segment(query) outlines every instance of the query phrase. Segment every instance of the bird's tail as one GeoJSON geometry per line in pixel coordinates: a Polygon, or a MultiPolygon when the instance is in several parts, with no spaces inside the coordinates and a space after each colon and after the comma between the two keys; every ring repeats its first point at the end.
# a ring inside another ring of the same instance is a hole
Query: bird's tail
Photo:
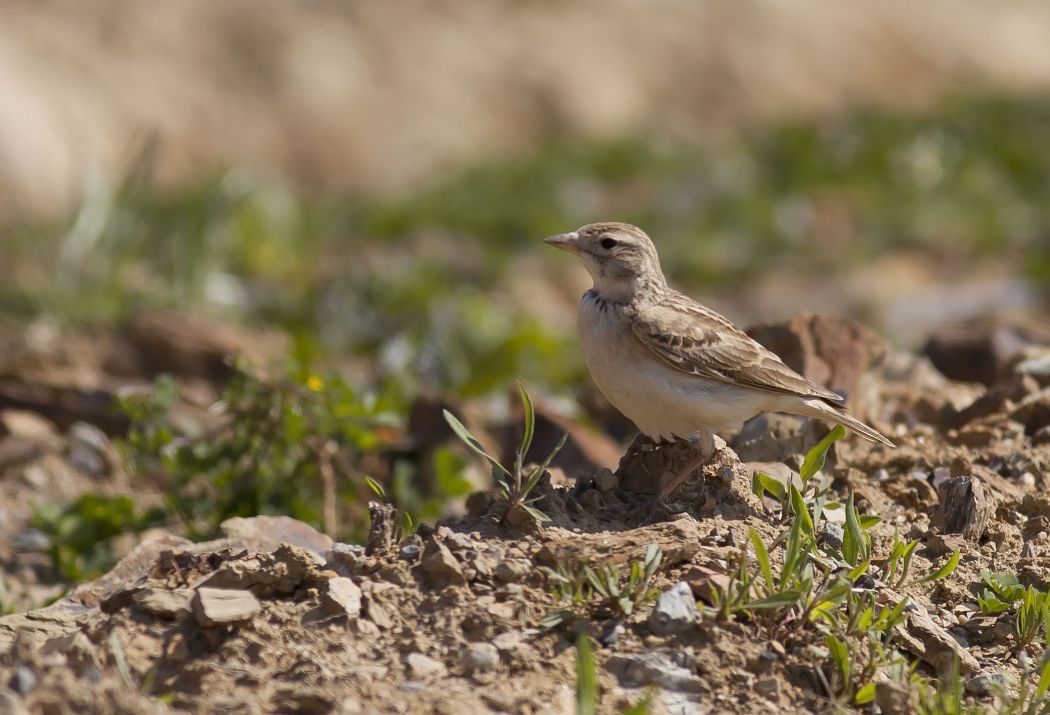
{"type": "Polygon", "coordinates": [[[844,408],[832,405],[819,399],[814,398],[803,401],[804,409],[799,409],[799,413],[831,421],[842,425],[870,441],[892,447],[897,446],[880,433],[847,413],[844,408]]]}

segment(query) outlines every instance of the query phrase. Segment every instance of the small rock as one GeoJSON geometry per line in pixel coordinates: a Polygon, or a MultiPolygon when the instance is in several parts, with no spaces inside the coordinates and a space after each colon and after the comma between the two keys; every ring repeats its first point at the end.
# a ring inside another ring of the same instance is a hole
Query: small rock
{"type": "Polygon", "coordinates": [[[432,676],[440,677],[445,675],[447,670],[441,662],[418,652],[413,652],[407,656],[406,661],[409,669],[415,678],[426,678],[432,676]]]}
{"type": "Polygon", "coordinates": [[[427,543],[421,564],[424,571],[438,586],[451,585],[460,585],[465,584],[467,580],[460,564],[444,544],[436,540],[432,540],[427,543]]]}
{"type": "Polygon", "coordinates": [[[275,594],[287,595],[293,592],[306,580],[315,576],[325,564],[321,556],[314,551],[282,542],[272,553],[253,554],[244,558],[224,562],[218,569],[194,584],[211,588],[238,590],[251,589],[255,595],[264,596],[275,594]]]}
{"type": "Polygon", "coordinates": [[[595,476],[595,484],[601,492],[609,492],[613,490],[618,486],[619,480],[616,474],[607,467],[602,467],[595,476]]]}
{"type": "Polygon", "coordinates": [[[774,702],[778,701],[780,697],[780,679],[773,677],[763,678],[756,681],[753,686],[754,691],[763,697],[774,702]]]}
{"type": "Polygon", "coordinates": [[[36,687],[38,681],[36,676],[30,668],[25,666],[21,666],[16,668],[10,679],[8,686],[14,691],[20,695],[25,696],[36,687]]]}
{"type": "Polygon", "coordinates": [[[521,631],[506,631],[495,636],[491,643],[500,651],[508,652],[513,651],[524,642],[525,636],[521,631]]]}
{"type": "Polygon", "coordinates": [[[355,544],[335,543],[325,554],[327,568],[345,576],[355,573],[366,557],[366,548],[355,544]]]}
{"type": "Polygon", "coordinates": [[[937,488],[942,500],[935,519],[942,524],[945,533],[960,533],[969,540],[976,541],[983,535],[989,520],[995,509],[995,502],[988,494],[982,482],[974,476],[966,475],[947,479],[937,488]]]}
{"type": "Polygon", "coordinates": [[[898,682],[887,680],[876,684],[876,704],[883,715],[910,715],[913,711],[911,699],[911,690],[898,682]]]}
{"type": "Polygon", "coordinates": [[[496,647],[490,643],[470,643],[465,649],[463,655],[463,665],[465,670],[469,673],[488,671],[496,669],[500,663],[499,653],[496,647]]]}
{"type": "Polygon", "coordinates": [[[332,539],[304,522],[285,516],[255,516],[253,517],[233,517],[222,522],[219,527],[225,537],[233,539],[243,539],[247,541],[257,541],[267,545],[268,549],[273,549],[282,543],[288,543],[323,555],[335,546],[332,539]]]}
{"type": "Polygon", "coordinates": [[[13,435],[21,437],[38,438],[50,438],[57,435],[57,429],[51,421],[33,412],[14,409],[0,410],[0,436],[13,435]]]}
{"type": "Polygon", "coordinates": [[[1004,674],[1000,673],[983,673],[975,676],[966,681],[965,686],[966,691],[979,696],[986,696],[991,695],[998,691],[1003,693],[1008,684],[1008,680],[1004,674]]]}
{"type": "Polygon", "coordinates": [[[995,431],[990,428],[977,425],[979,426],[968,426],[958,432],[952,439],[953,443],[958,445],[977,448],[988,446],[995,440],[996,436],[995,431]]]}
{"type": "Polygon", "coordinates": [[[324,591],[321,596],[320,601],[322,607],[325,611],[334,615],[344,615],[355,618],[360,612],[362,607],[362,591],[349,577],[338,576],[328,580],[324,591]]]}
{"type": "Polygon", "coordinates": [[[85,422],[77,422],[71,426],[68,434],[69,448],[67,459],[79,472],[93,476],[101,476],[107,472],[106,454],[113,449],[106,434],[96,426],[85,422]]]}
{"type": "Polygon", "coordinates": [[[422,548],[417,537],[413,540],[408,541],[402,545],[399,551],[399,558],[404,561],[413,562],[419,559],[422,552],[422,548]]]}
{"type": "Polygon", "coordinates": [[[188,589],[169,590],[160,588],[147,588],[134,595],[133,601],[137,608],[150,615],[171,620],[175,620],[191,612],[190,602],[192,597],[192,592],[188,589]]]}
{"type": "Polygon", "coordinates": [[[489,605],[487,609],[488,613],[501,620],[513,620],[517,611],[517,606],[511,602],[497,602],[489,605]]]}
{"type": "Polygon", "coordinates": [[[395,623],[393,618],[384,606],[380,604],[375,596],[370,594],[366,598],[364,603],[366,616],[374,625],[381,629],[387,630],[394,627],[395,623]]]}
{"type": "Polygon", "coordinates": [[[14,547],[17,551],[31,553],[38,553],[48,551],[51,547],[51,539],[44,533],[36,529],[27,529],[15,535],[13,542],[14,547]]]}
{"type": "Polygon", "coordinates": [[[720,594],[724,593],[731,580],[727,574],[704,567],[697,566],[689,570],[684,576],[684,580],[690,587],[694,595],[712,606],[720,594]]]}
{"type": "Polygon", "coordinates": [[[142,586],[135,585],[127,587],[120,588],[108,594],[100,600],[99,606],[102,611],[106,613],[114,613],[132,604],[136,596],[143,590],[142,586]]]}
{"type": "Polygon", "coordinates": [[[509,559],[501,562],[496,566],[495,575],[498,580],[504,583],[516,582],[520,580],[528,574],[531,568],[531,564],[528,560],[522,559],[509,559]]]}
{"type": "Polygon", "coordinates": [[[192,600],[192,609],[199,624],[208,627],[238,624],[251,620],[261,609],[261,605],[254,595],[246,590],[225,589],[202,587],[197,590],[192,600]]]}
{"type": "Polygon", "coordinates": [[[657,635],[669,635],[687,630],[696,620],[698,616],[695,598],[688,583],[682,581],[660,595],[648,619],[649,627],[652,632],[657,635]]]}
{"type": "Polygon", "coordinates": [[[679,692],[698,693],[706,691],[708,687],[704,681],[691,671],[672,662],[666,654],[650,652],[638,655],[617,655],[609,658],[605,666],[627,687],[642,687],[650,685],[657,685],[668,690],[679,692]]]}
{"type": "Polygon", "coordinates": [[[822,543],[835,549],[839,549],[843,546],[844,532],[842,525],[825,522],[821,527],[817,535],[818,538],[822,543]]]}
{"type": "Polygon", "coordinates": [[[613,647],[624,634],[626,630],[623,624],[613,621],[608,624],[601,632],[598,636],[598,642],[604,647],[613,647]]]}

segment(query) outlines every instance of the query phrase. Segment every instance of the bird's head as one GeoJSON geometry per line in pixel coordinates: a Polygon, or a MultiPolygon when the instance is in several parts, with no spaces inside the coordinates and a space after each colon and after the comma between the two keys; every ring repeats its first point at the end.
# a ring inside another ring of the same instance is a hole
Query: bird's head
{"type": "Polygon", "coordinates": [[[645,232],[634,226],[622,223],[609,222],[589,224],[571,232],[548,237],[544,241],[550,245],[573,254],[580,258],[594,281],[594,289],[601,297],[618,302],[630,302],[639,290],[663,289],[666,285],[655,246],[645,232]]]}

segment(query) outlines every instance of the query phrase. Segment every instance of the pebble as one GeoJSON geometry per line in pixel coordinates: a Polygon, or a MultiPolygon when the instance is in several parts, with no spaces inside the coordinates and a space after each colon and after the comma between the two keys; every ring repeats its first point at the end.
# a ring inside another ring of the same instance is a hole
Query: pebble
{"type": "Polygon", "coordinates": [[[28,529],[17,534],[14,538],[14,546],[16,550],[22,552],[37,553],[47,551],[51,546],[51,539],[44,533],[35,529],[28,529]]]}
{"type": "Polygon", "coordinates": [[[1031,472],[1025,472],[1020,475],[1018,479],[1018,483],[1023,486],[1033,486],[1037,483],[1034,474],[1031,472]]]}
{"type": "Polygon", "coordinates": [[[159,588],[147,588],[134,594],[132,598],[135,605],[144,612],[157,617],[174,620],[184,615],[188,615],[190,611],[190,601],[193,594],[187,589],[170,590],[159,588]]]}
{"type": "Polygon", "coordinates": [[[199,624],[203,626],[221,626],[241,623],[251,620],[261,609],[261,604],[251,592],[245,590],[225,589],[202,587],[197,590],[192,601],[193,612],[199,624]]]}
{"type": "Polygon", "coordinates": [[[333,570],[343,575],[348,575],[354,572],[360,564],[366,557],[366,551],[364,546],[341,543],[336,543],[326,552],[326,568],[333,570]]]}
{"type": "Polygon", "coordinates": [[[655,685],[670,691],[696,693],[707,691],[708,687],[704,681],[690,670],[672,662],[666,654],[653,652],[636,655],[616,655],[609,658],[605,666],[622,680],[621,684],[630,687],[640,687],[655,685]]]}
{"type": "Polygon", "coordinates": [[[780,680],[774,676],[769,678],[763,678],[756,681],[753,686],[755,692],[769,700],[776,701],[780,699],[780,680]]]}
{"type": "Polygon", "coordinates": [[[507,631],[497,635],[493,638],[492,643],[498,650],[509,652],[516,649],[524,642],[525,636],[521,631],[507,631]]]}
{"type": "Polygon", "coordinates": [[[465,649],[463,655],[463,666],[468,673],[492,670],[498,667],[500,660],[499,653],[496,647],[490,643],[470,643],[465,649]]]}
{"type": "Polygon", "coordinates": [[[432,676],[441,676],[445,675],[447,671],[442,662],[418,652],[413,652],[408,655],[406,659],[409,668],[415,678],[426,678],[432,676]]]}
{"type": "Polygon", "coordinates": [[[991,695],[999,689],[1005,689],[1009,682],[1003,673],[983,673],[970,678],[965,684],[966,691],[976,695],[983,696],[991,695]]]}
{"type": "Polygon", "coordinates": [[[362,589],[349,578],[340,576],[328,580],[325,590],[320,599],[321,606],[327,612],[337,615],[344,615],[355,618],[360,612],[362,607],[362,589]]]}
{"type": "Polygon", "coordinates": [[[659,596],[656,604],[650,614],[648,622],[650,630],[657,635],[670,635],[686,630],[696,621],[698,614],[695,598],[689,585],[685,581],[679,582],[659,596]]]}
{"type": "Polygon", "coordinates": [[[12,409],[0,410],[0,435],[8,434],[25,437],[51,437],[57,435],[57,429],[52,422],[34,412],[12,409]]]}
{"type": "Polygon", "coordinates": [[[29,667],[25,666],[21,666],[16,668],[9,682],[9,687],[14,691],[20,695],[25,696],[37,686],[37,677],[29,667]]]}
{"type": "Polygon", "coordinates": [[[495,575],[498,580],[504,583],[509,583],[518,581],[528,574],[532,565],[528,560],[522,559],[508,559],[501,562],[496,566],[495,575]]]}
{"type": "Polygon", "coordinates": [[[460,584],[465,584],[467,580],[460,564],[452,554],[448,547],[436,540],[431,540],[426,546],[421,564],[424,571],[437,585],[460,584]]]}
{"type": "Polygon", "coordinates": [[[825,522],[818,533],[818,538],[826,545],[834,549],[839,549],[843,546],[844,532],[843,527],[838,524],[829,523],[825,522]]]}

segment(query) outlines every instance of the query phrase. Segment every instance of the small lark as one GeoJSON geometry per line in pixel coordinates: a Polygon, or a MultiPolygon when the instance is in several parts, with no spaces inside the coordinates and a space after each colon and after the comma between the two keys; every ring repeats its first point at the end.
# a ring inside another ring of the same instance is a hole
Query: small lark
{"type": "Polygon", "coordinates": [[[583,355],[590,374],[605,397],[653,441],[699,437],[698,457],[661,490],[660,497],[668,496],[692,471],[706,462],[715,452],[714,433],[737,428],[750,417],[765,412],[781,412],[816,417],[846,426],[871,441],[893,446],[884,436],[846,413],[840,396],[804,378],[722,316],[669,287],[661,269],[657,251],[649,237],[640,228],[620,223],[595,223],[572,232],[548,237],[545,242],[579,257],[593,279],[593,287],[584,294],[578,309],[578,325],[583,355]]]}

